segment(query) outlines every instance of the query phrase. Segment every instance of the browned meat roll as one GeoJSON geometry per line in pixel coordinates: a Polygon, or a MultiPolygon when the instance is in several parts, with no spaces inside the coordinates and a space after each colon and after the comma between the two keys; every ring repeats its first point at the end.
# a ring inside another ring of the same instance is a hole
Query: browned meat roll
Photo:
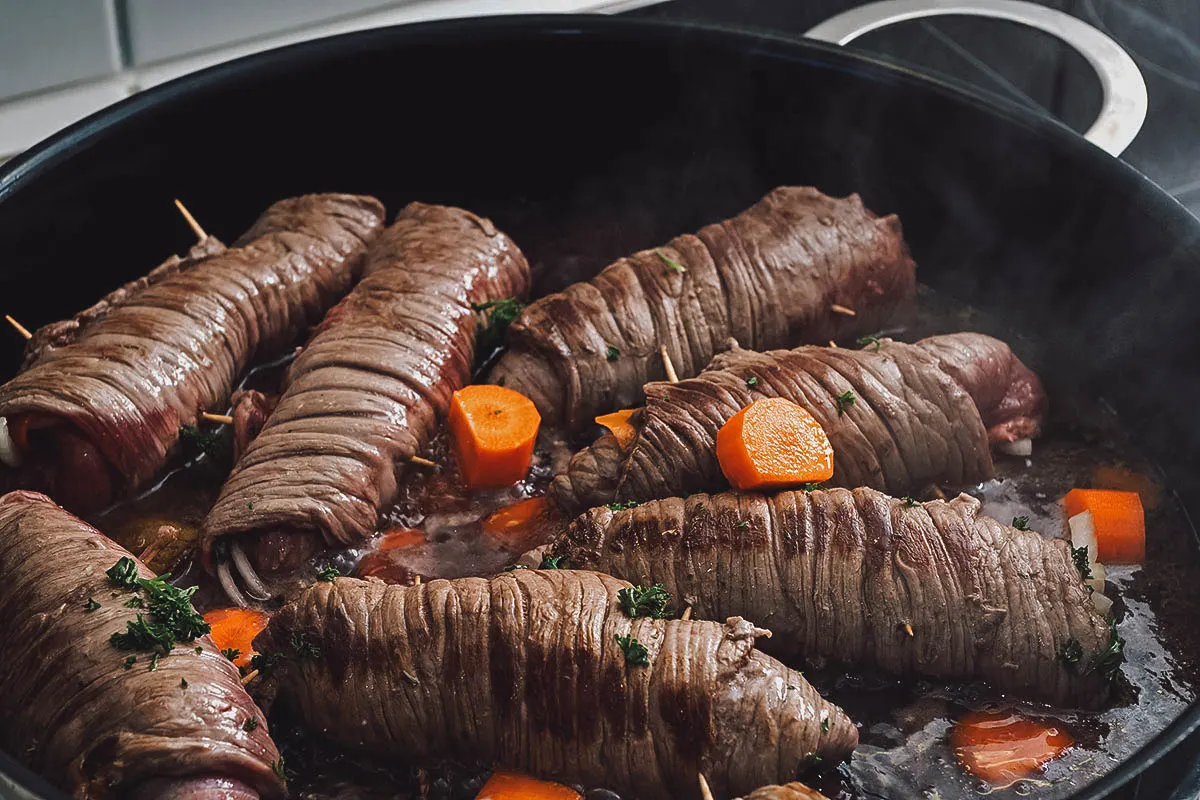
{"type": "Polygon", "coordinates": [[[1096,704],[1107,695],[1111,677],[1121,662],[1121,640],[1092,603],[1067,542],[1016,530],[979,514],[979,503],[965,494],[950,502],[912,503],[862,488],[760,495],[695,495],[652,502],[619,513],[600,507],[580,516],[550,550],[572,567],[599,570],[639,584],[660,583],[673,594],[693,602],[695,616],[712,620],[740,614],[770,628],[775,635],[763,646],[772,653],[878,669],[898,675],[953,680],[983,679],[999,690],[1058,703],[1096,704]]]}
{"type": "Polygon", "coordinates": [[[644,383],[666,378],[659,348],[664,345],[680,378],[696,375],[732,338],[753,349],[785,347],[874,331],[915,289],[915,266],[904,243],[898,217],[876,218],[855,194],[843,199],[831,198],[810,187],[778,187],[742,214],[613,263],[591,281],[574,285],[531,304],[509,328],[509,347],[489,379],[532,397],[545,421],[577,431],[599,413],[640,404],[644,383]],[[852,317],[832,311],[834,303],[858,312],[852,317]]]}
{"type": "Polygon", "coordinates": [[[95,510],[146,482],[160,470],[176,447],[181,426],[195,423],[199,412],[226,404],[236,377],[256,358],[282,350],[348,290],[359,274],[367,243],[382,228],[383,208],[374,198],[345,195],[314,195],[284,200],[272,206],[232,248],[155,270],[142,286],[136,281],[78,318],[54,325],[39,336],[29,357],[31,365],[0,389],[0,410],[10,467],[20,461],[20,483],[49,491],[59,501],[78,512],[95,510]]]}
{"type": "Polygon", "coordinates": [[[755,649],[755,638],[766,633],[739,617],[715,623],[628,617],[617,595],[630,584],[592,572],[519,570],[491,579],[438,580],[410,587],[349,579],[316,584],[276,615],[255,642],[256,651],[284,657],[275,679],[280,695],[310,727],[344,746],[384,756],[418,760],[447,759],[511,767],[541,777],[613,789],[633,798],[670,798],[697,794],[697,774],[702,771],[720,797],[791,778],[808,762],[844,759],[857,744],[857,729],[839,708],[823,700],[801,675],[755,649]]]}
{"type": "MultiPolygon", "coordinates": [[[[203,526],[201,547],[207,553],[221,537],[262,534],[250,540],[250,562],[262,569],[276,568],[310,554],[323,537],[330,543],[352,544],[374,534],[380,513],[394,501],[405,464],[425,446],[448,411],[452,393],[468,383],[473,365],[477,315],[471,306],[525,294],[529,283],[529,266],[517,246],[490,222],[458,208],[414,203],[405,208],[369,251],[364,278],[348,297],[331,311],[288,372],[286,389],[258,437],[249,442],[203,526]]],[[[234,564],[255,595],[266,591],[243,556],[235,552],[234,564]]],[[[217,563],[218,574],[233,600],[242,601],[225,561],[217,563]]]]}
{"type": "Polygon", "coordinates": [[[808,346],[785,351],[756,352],[736,347],[718,356],[698,377],[675,384],[657,382],[646,386],[646,407],[630,417],[637,433],[627,447],[621,447],[614,436],[607,434],[572,458],[566,471],[555,479],[553,490],[558,503],[572,510],[618,501],[641,500],[730,488],[716,457],[717,430],[735,413],[759,397],[785,397],[808,409],[823,427],[835,452],[832,484],[845,487],[868,486],[895,494],[910,494],[934,483],[965,485],[990,478],[994,474],[989,441],[1009,441],[1037,434],[1048,402],[1039,380],[1002,341],[981,334],[962,333],[930,337],[912,345],[883,339],[860,350],[808,346]]]}
{"type": "Polygon", "coordinates": [[[829,800],[826,796],[798,782],[792,782],[784,785],[773,785],[761,787],[740,800],[829,800]]]}
{"type": "MultiPolygon", "coordinates": [[[[158,625],[152,591],[121,586],[105,573],[131,554],[42,495],[22,491],[0,496],[0,618],[5,620],[5,640],[0,652],[0,746],[77,798],[186,798],[193,800],[280,798],[284,796],[277,753],[262,713],[242,687],[238,671],[206,635],[178,642],[168,653],[117,649],[111,638],[146,620],[158,625]],[[143,607],[129,605],[136,595],[143,607]]],[[[134,559],[125,578],[154,578],[153,573],[134,559]]]]}

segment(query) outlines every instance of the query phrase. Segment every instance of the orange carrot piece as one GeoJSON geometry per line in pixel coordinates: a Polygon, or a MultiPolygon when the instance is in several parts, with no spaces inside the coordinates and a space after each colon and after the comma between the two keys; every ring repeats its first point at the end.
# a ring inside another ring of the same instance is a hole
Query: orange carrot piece
{"type": "Polygon", "coordinates": [[[547,497],[542,496],[528,499],[503,508],[490,515],[484,522],[483,526],[486,531],[493,534],[504,534],[514,532],[526,527],[550,510],[551,506],[547,497]]]}
{"type": "Polygon", "coordinates": [[[423,531],[409,528],[399,527],[388,531],[376,547],[361,558],[355,568],[354,573],[357,577],[376,577],[390,583],[408,583],[412,578],[414,573],[398,559],[393,551],[419,546],[427,540],[423,531]]]}
{"type": "Polygon", "coordinates": [[[775,490],[828,480],[833,474],[833,451],[825,432],[813,416],[801,406],[782,398],[763,398],[755,401],[738,412],[723,425],[716,436],[716,450],[721,469],[732,486],[739,490],[775,490]]]}
{"type": "Polygon", "coordinates": [[[211,627],[210,635],[217,647],[223,651],[237,650],[239,654],[232,662],[239,667],[248,667],[255,652],[252,645],[254,638],[265,628],[270,617],[267,613],[257,610],[231,607],[214,609],[204,614],[203,618],[211,627]]]}
{"type": "Polygon", "coordinates": [[[495,385],[472,385],[457,391],[453,395],[449,418],[452,443],[465,484],[473,488],[498,488],[508,486],[524,478],[528,473],[541,419],[532,401],[516,391],[495,385]]]}
{"type": "Polygon", "coordinates": [[[1087,511],[1092,512],[1097,544],[1097,561],[1106,565],[1123,564],[1141,564],[1145,558],[1145,515],[1138,492],[1078,488],[1071,491],[1063,498],[1068,517],[1087,511]]]}
{"type": "Polygon", "coordinates": [[[1011,712],[971,712],[956,722],[950,734],[950,746],[960,764],[970,773],[996,785],[1006,785],[1037,772],[1042,766],[1060,755],[1074,743],[1073,737],[1060,726],[1028,719],[1011,712]]]}
{"type": "Polygon", "coordinates": [[[581,795],[573,789],[562,784],[540,780],[520,773],[502,770],[496,770],[491,776],[477,795],[476,800],[581,800],[581,795]]]}
{"type": "Polygon", "coordinates": [[[636,429],[629,421],[631,417],[638,409],[623,409],[618,411],[595,417],[595,422],[607,428],[614,435],[622,449],[627,448],[636,435],[636,429]]]}

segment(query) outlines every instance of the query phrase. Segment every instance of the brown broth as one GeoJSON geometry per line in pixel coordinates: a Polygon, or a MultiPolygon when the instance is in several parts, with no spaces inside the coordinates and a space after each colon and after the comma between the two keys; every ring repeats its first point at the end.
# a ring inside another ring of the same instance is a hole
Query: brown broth
{"type": "MultiPolygon", "coordinates": [[[[823,765],[803,778],[835,800],[894,798],[961,800],[977,796],[1063,798],[1106,773],[1159,733],[1196,698],[1200,637],[1192,623],[1200,612],[1200,596],[1191,584],[1200,570],[1190,522],[1175,498],[1167,491],[1156,508],[1147,510],[1147,558],[1144,567],[1109,568],[1107,593],[1112,599],[1127,658],[1113,700],[1099,713],[1053,708],[999,698],[984,686],[902,682],[891,678],[834,671],[806,665],[806,676],[829,698],[844,707],[860,727],[861,744],[847,764],[823,765]],[[952,722],[971,710],[1012,707],[1033,717],[1057,720],[1076,743],[1038,775],[997,788],[965,773],[946,742],[952,722]]],[[[412,545],[389,551],[396,581],[495,574],[527,549],[550,539],[563,520],[546,519],[514,535],[498,536],[485,530],[484,520],[497,509],[543,493],[554,466],[571,448],[543,431],[530,479],[507,490],[475,494],[461,489],[444,436],[438,438],[426,454],[440,465],[436,472],[408,471],[399,503],[389,513],[380,531],[404,528],[420,531],[412,545]]],[[[1065,536],[1065,520],[1057,501],[1073,486],[1090,486],[1095,468],[1117,466],[1148,477],[1155,486],[1163,485],[1156,469],[1120,438],[1114,419],[1102,403],[1082,404],[1061,403],[1070,409],[1035,446],[1032,458],[997,456],[998,478],[966,490],[983,500],[984,512],[1003,521],[1028,515],[1030,527],[1048,536],[1065,536]]],[[[487,766],[385,765],[341,752],[304,733],[282,708],[272,713],[272,728],[290,767],[292,796],[321,800],[340,798],[473,798],[487,776],[487,766]]],[[[138,553],[163,523],[193,532],[219,489],[221,472],[203,459],[171,474],[154,492],[102,516],[99,526],[138,553]]],[[[893,334],[910,341],[935,332],[976,329],[997,330],[975,311],[922,289],[922,316],[893,334]]],[[[332,563],[345,575],[380,542],[378,538],[364,547],[323,554],[293,579],[292,589],[312,582],[318,569],[332,563]]],[[[187,582],[200,581],[200,609],[226,604],[210,578],[182,558],[175,571],[187,582]]],[[[280,380],[279,364],[255,372],[246,383],[269,392],[280,380]]],[[[592,789],[588,800],[617,797],[611,793],[592,789]]]]}

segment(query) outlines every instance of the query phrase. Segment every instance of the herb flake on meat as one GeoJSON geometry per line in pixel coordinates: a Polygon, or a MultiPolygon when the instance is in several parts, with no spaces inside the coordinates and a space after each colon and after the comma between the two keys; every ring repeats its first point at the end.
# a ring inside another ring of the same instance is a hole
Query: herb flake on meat
{"type": "Polygon", "coordinates": [[[630,635],[623,636],[619,635],[614,635],[615,639],[622,650],[627,663],[636,666],[649,666],[648,649],[635,638],[630,635]]]}
{"type": "Polygon", "coordinates": [[[668,605],[672,597],[671,593],[666,591],[662,584],[658,583],[648,587],[634,586],[618,590],[618,599],[621,606],[626,615],[632,618],[645,617],[656,619],[666,619],[675,617],[675,611],[668,605]]]}
{"type": "Polygon", "coordinates": [[[182,589],[169,584],[161,578],[148,579],[138,578],[136,564],[126,556],[105,572],[115,584],[146,592],[144,604],[150,614],[138,614],[136,620],[127,622],[126,631],[113,633],[109,640],[118,650],[151,650],[160,655],[168,655],[177,642],[189,642],[210,632],[210,627],[192,606],[191,599],[197,587],[182,589]]]}
{"type": "Polygon", "coordinates": [[[746,379],[745,383],[747,387],[753,389],[758,384],[759,380],[756,376],[752,376],[746,379]]]}
{"type": "Polygon", "coordinates": [[[620,355],[620,350],[616,347],[612,345],[608,345],[606,348],[605,353],[606,360],[610,362],[617,360],[620,355]]]}
{"type": "Polygon", "coordinates": [[[106,573],[112,583],[119,587],[128,588],[136,588],[138,579],[136,563],[130,557],[121,557],[106,573]]]}
{"type": "MultiPolygon", "coordinates": [[[[1086,546],[1078,547],[1071,546],[1072,561],[1079,572],[1082,580],[1089,581],[1094,577],[1090,567],[1089,548],[1086,546]]],[[[1089,584],[1089,592],[1092,588],[1089,584]]]]}
{"type": "Polygon", "coordinates": [[[633,509],[639,505],[638,501],[633,501],[619,502],[620,501],[606,504],[606,508],[612,511],[620,511],[633,509]]]}
{"type": "Polygon", "coordinates": [[[1016,529],[1022,531],[1029,531],[1029,517],[1024,515],[1020,516],[1013,517],[1012,526],[1016,529]]]}
{"type": "Polygon", "coordinates": [[[860,348],[865,348],[870,345],[873,345],[872,351],[878,352],[881,346],[881,343],[878,337],[872,336],[863,336],[856,340],[860,348]]]}
{"type": "Polygon", "coordinates": [[[137,660],[136,656],[130,655],[132,656],[127,657],[123,663],[123,668],[127,670],[131,669],[137,660]]]}
{"type": "Polygon", "coordinates": [[[1082,660],[1083,652],[1080,642],[1073,637],[1069,637],[1064,644],[1060,654],[1063,661],[1069,664],[1077,664],[1082,660]]]}
{"type": "Polygon", "coordinates": [[[901,498],[905,507],[913,507],[918,505],[919,503],[914,497],[910,496],[905,496],[901,498]]]}
{"type": "Polygon", "coordinates": [[[297,632],[292,634],[291,639],[291,646],[296,659],[301,661],[306,660],[315,660],[320,658],[322,654],[320,647],[315,644],[309,642],[305,634],[297,632]]]}
{"type": "Polygon", "coordinates": [[[101,608],[100,604],[92,598],[89,598],[87,602],[84,607],[84,613],[90,613],[101,608]]]}
{"type": "Polygon", "coordinates": [[[847,409],[854,405],[856,398],[854,394],[850,389],[836,397],[838,416],[840,417],[844,415],[847,409]]]}
{"type": "Polygon", "coordinates": [[[138,596],[134,596],[127,601],[124,605],[125,607],[134,608],[144,608],[145,604],[143,600],[138,596]]]}
{"type": "Polygon", "coordinates": [[[229,453],[229,445],[228,441],[221,431],[206,431],[195,425],[184,425],[179,430],[179,437],[186,451],[193,457],[203,455],[213,459],[221,459],[229,453]]]}
{"type": "Polygon", "coordinates": [[[477,351],[486,357],[502,346],[509,326],[520,314],[524,307],[523,303],[514,297],[490,301],[483,303],[471,303],[472,310],[486,313],[486,324],[480,327],[477,334],[477,351]]]}
{"type": "Polygon", "coordinates": [[[187,689],[189,685],[186,679],[187,678],[181,678],[180,683],[180,688],[185,690],[187,689]]]}
{"type": "Polygon", "coordinates": [[[287,782],[285,762],[282,753],[277,761],[272,761],[270,764],[272,770],[277,777],[282,781],[287,782]]]}
{"type": "Polygon", "coordinates": [[[250,717],[244,722],[242,727],[245,732],[250,733],[257,729],[259,722],[256,717],[250,717]]]}
{"type": "Polygon", "coordinates": [[[319,581],[332,582],[341,574],[339,569],[334,566],[328,566],[318,572],[317,577],[319,581]]]}
{"type": "Polygon", "coordinates": [[[804,485],[802,489],[805,493],[809,492],[821,490],[825,487],[823,482],[809,482],[804,485]]]}
{"type": "Polygon", "coordinates": [[[566,569],[563,565],[566,557],[561,555],[557,556],[547,555],[543,558],[538,568],[543,570],[566,569]]]}
{"type": "Polygon", "coordinates": [[[687,272],[687,268],[678,262],[666,255],[661,249],[654,251],[658,257],[666,266],[669,272],[673,272],[681,274],[687,272]]]}
{"type": "Polygon", "coordinates": [[[240,650],[235,648],[224,648],[221,652],[226,659],[233,662],[241,655],[240,650]]]}
{"type": "Polygon", "coordinates": [[[257,671],[264,676],[274,669],[282,659],[283,655],[279,653],[272,653],[268,654],[255,654],[251,659],[251,669],[257,671]]]}

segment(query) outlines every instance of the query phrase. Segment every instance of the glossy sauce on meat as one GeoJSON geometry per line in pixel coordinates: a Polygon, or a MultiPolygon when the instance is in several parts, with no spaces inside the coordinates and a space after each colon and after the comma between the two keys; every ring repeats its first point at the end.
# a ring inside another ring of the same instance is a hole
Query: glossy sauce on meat
{"type": "MultiPolygon", "coordinates": [[[[1004,701],[980,686],[953,686],[810,668],[803,673],[827,698],[843,707],[860,727],[861,743],[848,763],[811,770],[803,779],[833,799],[891,798],[1065,797],[1111,770],[1157,734],[1195,699],[1200,663],[1200,636],[1194,625],[1200,602],[1188,581],[1198,567],[1190,523],[1156,471],[1122,435],[1117,419],[1093,398],[1083,403],[1051,394],[1051,408],[1057,412],[1030,457],[996,456],[996,479],[965,490],[983,500],[983,512],[1002,521],[1028,515],[1030,528],[1052,536],[1066,525],[1058,499],[1075,486],[1129,487],[1112,484],[1134,474],[1157,501],[1146,501],[1147,555],[1143,568],[1109,567],[1107,580],[1127,658],[1115,694],[1100,712],[1088,712],[1004,701]],[[1010,708],[1038,720],[1054,720],[1075,743],[1038,773],[998,788],[963,771],[948,741],[954,721],[973,711],[1010,708]]],[[[436,472],[410,470],[381,534],[363,547],[321,554],[295,576],[297,586],[314,581],[317,570],[332,563],[344,575],[367,563],[375,575],[396,581],[494,574],[531,546],[550,539],[563,522],[547,516],[497,532],[488,528],[487,519],[502,508],[543,494],[556,460],[588,441],[557,441],[553,431],[542,431],[529,479],[507,490],[473,493],[462,490],[443,434],[425,455],[441,465],[436,472]],[[395,547],[373,553],[390,533],[395,547]]],[[[298,729],[283,707],[272,712],[272,731],[288,762],[291,796],[328,800],[340,797],[474,798],[489,773],[480,767],[380,764],[345,754],[298,729]]],[[[98,524],[136,554],[167,524],[179,531],[155,566],[171,563],[170,547],[185,553],[224,476],[219,466],[206,457],[174,473],[138,501],[109,512],[98,524]]],[[[1003,327],[949,300],[922,291],[920,320],[887,333],[908,342],[935,333],[978,329],[1004,336],[1003,327]]],[[[279,367],[253,372],[245,385],[270,392],[279,382],[279,367]]],[[[226,601],[205,575],[199,597],[202,610],[226,601]]],[[[175,557],[175,572],[192,581],[202,572],[175,557]]],[[[614,800],[614,793],[580,786],[588,800],[614,800]]],[[[1019,352],[1019,337],[1008,337],[1019,352]]]]}

